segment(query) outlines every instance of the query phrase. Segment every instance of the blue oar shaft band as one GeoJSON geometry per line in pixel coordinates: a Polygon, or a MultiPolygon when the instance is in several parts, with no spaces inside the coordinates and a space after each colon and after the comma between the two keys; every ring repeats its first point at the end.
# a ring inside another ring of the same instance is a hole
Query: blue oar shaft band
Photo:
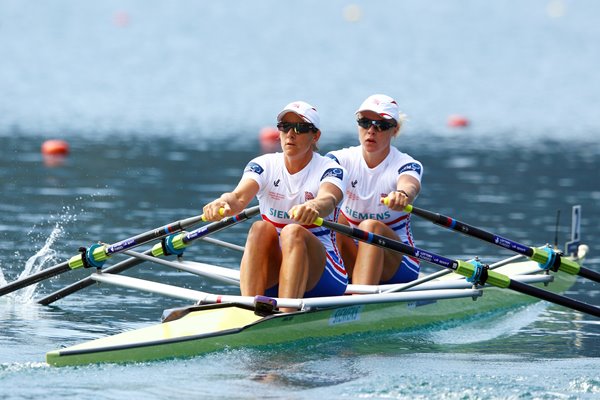
{"type": "Polygon", "coordinates": [[[447,218],[446,225],[448,227],[451,229],[453,229],[456,225],[456,220],[453,219],[449,217],[445,217],[447,218]]]}

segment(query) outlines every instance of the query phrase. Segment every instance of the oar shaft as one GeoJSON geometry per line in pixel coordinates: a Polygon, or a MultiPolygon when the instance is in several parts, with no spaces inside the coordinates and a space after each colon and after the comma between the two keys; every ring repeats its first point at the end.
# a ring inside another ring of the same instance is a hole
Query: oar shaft
{"type": "MultiPolygon", "coordinates": [[[[84,278],[41,299],[36,302],[39,304],[44,305],[48,305],[69,295],[94,284],[96,282],[89,277],[84,278]]],[[[144,262],[143,260],[135,258],[130,258],[114,265],[103,270],[103,273],[117,274],[144,262]]],[[[142,254],[151,255],[151,250],[147,250],[142,254]]]]}
{"type": "Polygon", "coordinates": [[[452,230],[462,233],[468,236],[472,236],[493,244],[500,246],[528,257],[533,257],[534,251],[532,248],[513,241],[509,239],[499,236],[471,225],[467,224],[444,215],[426,210],[410,205],[405,210],[446,228],[452,230]]]}
{"type": "Polygon", "coordinates": [[[519,282],[515,280],[511,280],[508,288],[528,295],[543,299],[547,301],[591,315],[596,317],[600,317],[600,308],[574,299],[563,296],[529,285],[519,282]]]}
{"type": "MultiPolygon", "coordinates": [[[[206,225],[189,232],[183,232],[177,235],[173,235],[168,238],[170,243],[167,247],[171,246],[172,248],[167,250],[172,252],[177,251],[183,252],[182,251],[193,242],[204,237],[209,233],[211,233],[212,225],[206,225]]],[[[230,216],[214,223],[218,227],[225,227],[248,219],[256,215],[260,212],[259,205],[243,210],[240,214],[234,216],[230,216]]],[[[158,244],[153,247],[153,255],[157,257],[165,255],[165,246],[158,244]]],[[[171,254],[168,251],[167,254],[171,254]]]]}
{"type": "MultiPolygon", "coordinates": [[[[248,219],[259,213],[259,207],[256,206],[245,210],[236,216],[228,217],[216,222],[203,226],[201,230],[194,235],[195,240],[206,236],[248,219]]],[[[48,305],[64,297],[77,291],[92,285],[95,281],[87,277],[38,301],[39,304],[48,305]]],[[[145,261],[137,258],[130,258],[111,267],[103,269],[103,273],[108,273],[117,274],[141,263],[145,261]]],[[[151,249],[141,253],[147,255],[154,255],[151,249]]]]}
{"type": "Polygon", "coordinates": [[[71,269],[70,268],[67,261],[57,265],[26,277],[10,283],[0,288],[0,296],[4,295],[23,288],[30,285],[55,276],[67,271],[71,269]]]}
{"type": "Polygon", "coordinates": [[[318,226],[321,221],[321,225],[346,235],[376,246],[389,249],[435,264],[454,270],[458,269],[458,262],[418,248],[407,245],[399,241],[382,236],[345,225],[329,221],[323,220],[316,223],[318,226]]]}
{"type": "MultiPolygon", "coordinates": [[[[476,271],[476,266],[468,262],[450,259],[418,248],[409,246],[399,241],[387,238],[383,236],[318,218],[315,224],[320,225],[367,243],[415,257],[421,260],[450,269],[463,276],[470,277],[474,275],[476,271]]],[[[485,282],[493,286],[504,288],[509,288],[545,300],[581,311],[600,318],[600,308],[581,302],[577,300],[558,295],[551,292],[521,283],[516,283],[507,276],[494,271],[487,271],[487,278],[485,282]]]]}
{"type": "Polygon", "coordinates": [[[154,229],[116,243],[106,247],[105,251],[108,256],[146,243],[153,240],[161,238],[164,236],[181,231],[200,222],[204,221],[204,214],[170,223],[159,228],[154,229]]]}
{"type": "MultiPolygon", "coordinates": [[[[176,221],[163,226],[143,233],[118,242],[111,245],[99,246],[93,253],[92,257],[97,257],[95,261],[103,261],[112,255],[138,246],[146,243],[152,240],[158,239],[173,233],[179,232],[204,220],[204,215],[202,215],[176,221]]],[[[83,258],[86,256],[82,254],[73,257],[69,260],[34,274],[10,283],[0,288],[0,296],[10,293],[49,278],[59,275],[72,269],[76,269],[84,266],[83,258]]]]}
{"type": "Polygon", "coordinates": [[[579,275],[586,278],[596,282],[600,282],[600,273],[594,271],[587,268],[581,267],[578,275],[579,275]]]}
{"type": "MultiPolygon", "coordinates": [[[[505,248],[525,256],[541,264],[549,263],[550,253],[542,249],[533,248],[465,223],[444,215],[419,208],[409,204],[405,209],[405,211],[419,216],[445,228],[478,238],[489,243],[505,248]]],[[[574,261],[564,258],[557,258],[555,262],[559,270],[574,275],[578,275],[600,283],[600,274],[594,271],[584,268],[574,261]]]]}

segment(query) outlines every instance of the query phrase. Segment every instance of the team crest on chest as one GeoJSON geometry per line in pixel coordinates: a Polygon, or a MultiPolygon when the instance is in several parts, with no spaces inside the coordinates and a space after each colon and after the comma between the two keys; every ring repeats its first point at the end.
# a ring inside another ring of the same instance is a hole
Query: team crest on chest
{"type": "Polygon", "coordinates": [[[313,193],[308,191],[305,191],[305,201],[313,200],[315,198],[313,193]]]}

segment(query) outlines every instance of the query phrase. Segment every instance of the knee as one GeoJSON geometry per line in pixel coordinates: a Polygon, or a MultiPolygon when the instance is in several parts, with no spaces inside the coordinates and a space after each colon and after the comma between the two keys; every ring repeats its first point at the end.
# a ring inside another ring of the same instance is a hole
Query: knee
{"type": "Polygon", "coordinates": [[[294,244],[304,240],[306,234],[312,234],[301,226],[297,224],[289,224],[282,228],[280,235],[280,239],[282,247],[289,245],[293,245],[294,244]]]}
{"type": "Polygon", "coordinates": [[[383,222],[375,220],[369,219],[361,222],[358,226],[359,229],[378,234],[383,233],[387,227],[383,222]]]}
{"type": "Polygon", "coordinates": [[[274,226],[268,222],[264,221],[258,221],[253,223],[248,233],[247,241],[262,240],[264,241],[265,239],[273,236],[277,236],[277,232],[274,226]]]}

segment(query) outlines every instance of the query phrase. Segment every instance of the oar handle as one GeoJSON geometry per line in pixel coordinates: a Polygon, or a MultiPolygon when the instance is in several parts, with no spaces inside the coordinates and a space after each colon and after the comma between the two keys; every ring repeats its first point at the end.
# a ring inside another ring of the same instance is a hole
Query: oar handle
{"type": "MultiPolygon", "coordinates": [[[[208,220],[204,213],[200,216],[200,217],[203,222],[207,222],[208,220]]],[[[222,206],[219,210],[219,215],[223,216],[225,212],[225,210],[222,206]]]]}

